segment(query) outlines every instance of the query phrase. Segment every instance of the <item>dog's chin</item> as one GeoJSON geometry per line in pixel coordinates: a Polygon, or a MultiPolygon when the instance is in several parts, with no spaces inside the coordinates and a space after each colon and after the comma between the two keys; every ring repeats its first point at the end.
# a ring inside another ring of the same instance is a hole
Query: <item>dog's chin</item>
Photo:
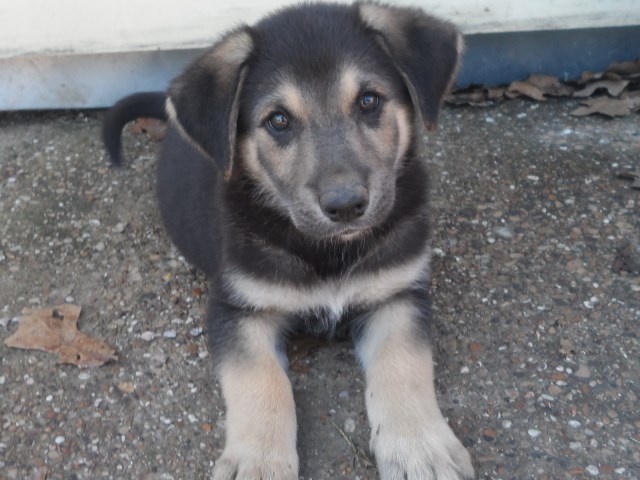
{"type": "Polygon", "coordinates": [[[295,225],[298,231],[311,241],[318,242],[348,242],[356,240],[360,240],[370,234],[372,230],[372,226],[367,224],[331,224],[321,223],[314,225],[309,225],[302,223],[295,225]]]}

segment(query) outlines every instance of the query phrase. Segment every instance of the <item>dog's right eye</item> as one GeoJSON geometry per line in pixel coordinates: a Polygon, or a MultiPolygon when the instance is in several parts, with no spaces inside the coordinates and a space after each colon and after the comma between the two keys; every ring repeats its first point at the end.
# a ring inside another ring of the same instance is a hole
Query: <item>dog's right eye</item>
{"type": "Polygon", "coordinates": [[[287,114],[283,112],[275,112],[269,117],[267,121],[267,125],[273,130],[278,132],[283,131],[289,128],[290,124],[290,120],[287,114]]]}

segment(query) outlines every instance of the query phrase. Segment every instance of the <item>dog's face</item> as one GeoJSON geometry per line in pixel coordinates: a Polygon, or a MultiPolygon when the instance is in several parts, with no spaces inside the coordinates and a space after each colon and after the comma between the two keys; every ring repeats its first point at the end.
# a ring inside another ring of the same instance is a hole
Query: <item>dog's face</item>
{"type": "Polygon", "coordinates": [[[442,97],[455,71],[461,43],[454,29],[429,17],[404,16],[405,10],[366,4],[351,7],[319,4],[310,6],[307,10],[293,9],[265,19],[253,28],[241,29],[227,36],[173,84],[168,106],[171,115],[182,130],[224,169],[230,178],[236,170],[250,176],[258,187],[261,201],[287,216],[301,233],[313,239],[349,240],[371,230],[385,221],[394,206],[396,180],[413,142],[416,120],[423,120],[429,126],[434,125],[442,97]]]}
{"type": "Polygon", "coordinates": [[[275,65],[271,56],[257,63],[248,75],[240,107],[239,154],[237,158],[261,187],[266,201],[275,208],[289,216],[297,229],[312,238],[351,238],[383,222],[394,204],[396,175],[411,141],[414,115],[409,96],[401,77],[382,53],[355,61],[341,56],[331,56],[320,64],[315,63],[318,53],[312,49],[304,64],[275,65]]]}

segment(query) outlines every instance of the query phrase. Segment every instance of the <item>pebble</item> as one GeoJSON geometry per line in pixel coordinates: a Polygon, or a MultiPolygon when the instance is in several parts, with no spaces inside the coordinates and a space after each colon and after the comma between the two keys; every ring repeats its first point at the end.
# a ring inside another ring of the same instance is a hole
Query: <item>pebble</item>
{"type": "Polygon", "coordinates": [[[339,398],[343,399],[347,399],[349,398],[349,394],[348,391],[344,390],[339,393],[339,398]]]}
{"type": "Polygon", "coordinates": [[[504,420],[502,423],[502,427],[505,429],[510,429],[512,426],[512,422],[509,420],[504,420]]]}
{"type": "Polygon", "coordinates": [[[580,422],[576,420],[570,420],[568,423],[568,424],[571,428],[575,428],[576,429],[581,427],[581,422],[580,422]]]}
{"type": "Polygon", "coordinates": [[[356,423],[354,419],[352,418],[347,418],[344,423],[344,429],[346,433],[351,433],[355,432],[356,428],[356,423]]]}
{"type": "Polygon", "coordinates": [[[465,366],[461,368],[460,371],[461,374],[468,374],[470,370],[469,371],[469,367],[465,366]]]}
{"type": "Polygon", "coordinates": [[[117,385],[117,388],[121,391],[125,393],[132,393],[135,391],[135,387],[132,383],[126,382],[122,382],[117,385]]]}
{"type": "Polygon", "coordinates": [[[105,246],[104,242],[98,242],[94,247],[95,250],[99,252],[100,252],[104,251],[105,247],[105,246]]]}
{"type": "Polygon", "coordinates": [[[576,370],[575,375],[581,378],[588,378],[591,376],[591,372],[589,368],[585,365],[581,365],[577,371],[576,370]]]}
{"type": "Polygon", "coordinates": [[[203,332],[203,330],[201,327],[197,327],[190,330],[190,334],[192,337],[196,337],[200,336],[203,332]]]}
{"type": "Polygon", "coordinates": [[[534,429],[529,429],[528,431],[528,435],[532,438],[537,438],[541,435],[541,431],[534,429]]]}
{"type": "Polygon", "coordinates": [[[144,331],[140,336],[142,340],[146,341],[150,341],[154,339],[156,335],[154,332],[150,331],[144,331]]]}
{"type": "Polygon", "coordinates": [[[514,233],[512,229],[509,227],[504,226],[500,227],[496,227],[494,231],[496,235],[503,238],[510,239],[514,238],[514,233]]]}
{"type": "Polygon", "coordinates": [[[61,445],[65,441],[65,437],[61,436],[56,436],[54,440],[57,445],[61,445]]]}
{"type": "Polygon", "coordinates": [[[126,223],[118,223],[112,228],[112,232],[115,233],[122,233],[125,229],[127,225],[126,223]]]}
{"type": "Polygon", "coordinates": [[[600,472],[598,468],[594,465],[588,465],[585,470],[590,474],[590,475],[595,476],[599,475],[600,472]]]}
{"type": "Polygon", "coordinates": [[[175,330],[168,330],[164,332],[163,336],[166,338],[176,338],[177,334],[175,330]]]}

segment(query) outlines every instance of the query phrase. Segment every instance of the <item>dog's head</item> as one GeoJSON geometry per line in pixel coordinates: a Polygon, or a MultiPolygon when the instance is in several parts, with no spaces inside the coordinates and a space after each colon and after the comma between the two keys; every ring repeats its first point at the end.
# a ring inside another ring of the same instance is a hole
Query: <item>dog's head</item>
{"type": "Polygon", "coordinates": [[[243,27],[228,34],[175,80],[170,89],[167,107],[174,124],[205,154],[212,158],[228,179],[237,168],[250,176],[258,187],[263,201],[288,217],[300,232],[314,239],[349,239],[384,222],[391,211],[395,200],[396,179],[413,148],[415,127],[421,123],[431,130],[435,126],[443,97],[455,76],[462,48],[461,36],[452,25],[429,16],[416,9],[386,7],[371,2],[349,6],[314,4],[286,9],[263,20],[254,27],[243,27]]]}

